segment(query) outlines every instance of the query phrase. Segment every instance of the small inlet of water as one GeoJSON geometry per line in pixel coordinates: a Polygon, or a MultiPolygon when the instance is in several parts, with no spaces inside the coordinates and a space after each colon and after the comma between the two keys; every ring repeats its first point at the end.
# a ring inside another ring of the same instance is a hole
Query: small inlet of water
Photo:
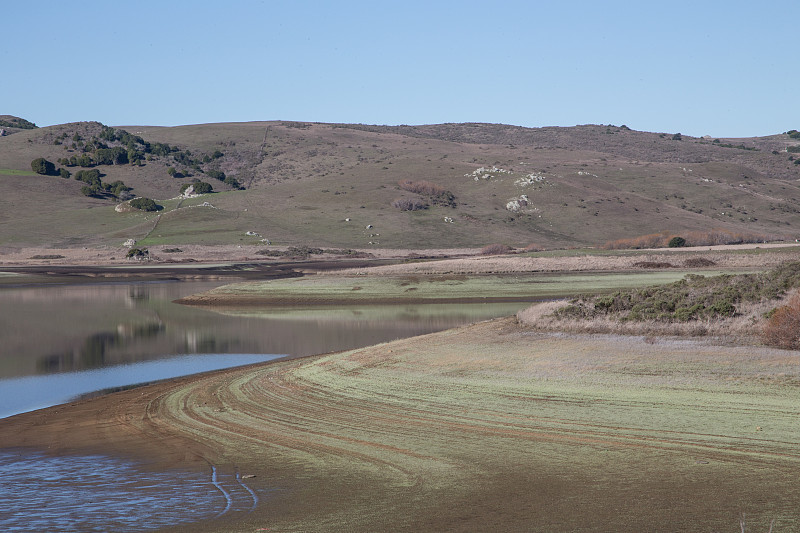
{"type": "Polygon", "coordinates": [[[207,473],[177,470],[153,471],[141,468],[137,463],[100,455],[51,457],[44,454],[27,450],[1,450],[0,456],[0,532],[33,532],[56,531],[64,533],[81,532],[131,532],[152,530],[221,516],[232,513],[246,513],[255,509],[260,497],[237,473],[222,473],[212,466],[207,473]]]}

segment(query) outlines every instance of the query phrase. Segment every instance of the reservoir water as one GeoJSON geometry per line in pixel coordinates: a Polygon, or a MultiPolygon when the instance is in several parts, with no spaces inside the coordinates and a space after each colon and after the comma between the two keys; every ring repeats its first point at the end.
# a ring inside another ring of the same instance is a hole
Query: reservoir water
{"type": "MultiPolygon", "coordinates": [[[[172,300],[219,286],[221,282],[156,282],[140,283],[0,287],[0,418],[68,401],[85,393],[272,359],[284,355],[305,355],[348,349],[441,330],[484,319],[512,314],[527,304],[414,305],[270,309],[266,308],[229,309],[221,312],[175,304],[172,300]]],[[[0,531],[145,531],[214,517],[228,512],[247,513],[266,495],[254,493],[236,472],[218,472],[210,466],[207,473],[177,471],[159,472],[119,458],[96,456],[70,456],[52,457],[28,450],[0,450],[0,531]]]]}

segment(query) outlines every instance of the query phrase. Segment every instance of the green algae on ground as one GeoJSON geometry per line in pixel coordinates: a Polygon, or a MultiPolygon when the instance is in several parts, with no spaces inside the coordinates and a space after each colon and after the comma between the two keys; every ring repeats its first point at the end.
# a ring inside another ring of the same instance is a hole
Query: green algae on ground
{"type": "Polygon", "coordinates": [[[424,276],[338,276],[334,274],[256,282],[236,283],[214,289],[200,296],[214,298],[254,298],[264,303],[288,301],[313,303],[322,302],[351,303],[366,303],[370,301],[416,302],[433,301],[483,300],[490,301],[531,301],[539,299],[560,297],[587,292],[599,292],[617,289],[670,283],[684,278],[686,271],[667,271],[663,272],[652,272],[557,274],[547,273],[488,275],[467,275],[463,274],[424,276]]]}

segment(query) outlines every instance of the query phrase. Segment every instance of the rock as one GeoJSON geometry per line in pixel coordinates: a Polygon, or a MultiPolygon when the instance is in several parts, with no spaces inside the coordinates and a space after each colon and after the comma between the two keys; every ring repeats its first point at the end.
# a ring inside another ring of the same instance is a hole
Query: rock
{"type": "Polygon", "coordinates": [[[130,248],[131,247],[133,247],[136,243],[137,242],[133,239],[129,239],[125,241],[123,245],[130,248]]]}

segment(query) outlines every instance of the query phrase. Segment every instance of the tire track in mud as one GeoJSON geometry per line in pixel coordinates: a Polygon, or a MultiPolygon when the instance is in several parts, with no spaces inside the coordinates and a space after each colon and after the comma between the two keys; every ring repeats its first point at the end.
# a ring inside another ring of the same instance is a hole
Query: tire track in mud
{"type": "MultiPolygon", "coordinates": [[[[673,451],[679,451],[723,457],[727,460],[751,462],[770,457],[797,461],[800,456],[791,442],[708,433],[604,424],[576,418],[572,419],[538,414],[518,398],[508,398],[496,409],[442,401],[442,390],[426,390],[433,385],[423,379],[399,385],[395,392],[379,391],[370,381],[370,376],[341,378],[337,387],[313,378],[324,357],[290,364],[215,377],[193,383],[173,391],[161,401],[160,416],[168,418],[170,427],[177,427],[217,450],[249,444],[310,461],[326,461],[335,458],[358,462],[392,479],[393,485],[419,488],[424,482],[427,468],[462,468],[466,465],[453,457],[448,448],[454,439],[464,442],[486,438],[673,451]],[[415,440],[428,442],[426,446],[414,447],[415,440]]],[[[616,402],[606,399],[603,408],[650,408],[647,402],[616,402]]],[[[586,398],[567,397],[551,400],[583,407],[591,402],[586,398]]],[[[692,410],[704,409],[702,404],[681,406],[692,410]]]]}

